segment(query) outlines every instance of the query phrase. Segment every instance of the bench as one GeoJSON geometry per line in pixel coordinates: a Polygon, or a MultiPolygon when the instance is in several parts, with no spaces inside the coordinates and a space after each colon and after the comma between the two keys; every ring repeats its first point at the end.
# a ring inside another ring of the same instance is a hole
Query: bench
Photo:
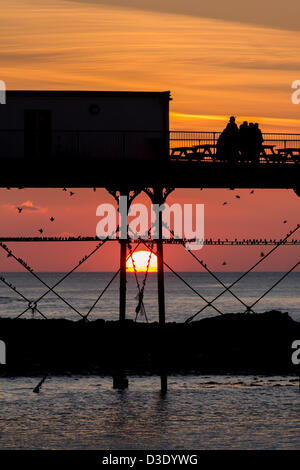
{"type": "Polygon", "coordinates": [[[276,145],[267,144],[263,144],[261,148],[260,155],[261,156],[269,163],[278,163],[282,162],[282,160],[276,151],[274,150],[275,146],[276,145]]]}
{"type": "Polygon", "coordinates": [[[194,151],[197,156],[200,155],[202,160],[205,156],[210,156],[214,161],[215,157],[215,150],[217,146],[216,144],[201,144],[193,147],[194,151]]]}
{"type": "MultiPolygon", "coordinates": [[[[171,149],[171,157],[178,158],[178,157],[182,158],[198,160],[205,160],[208,156],[207,160],[216,161],[217,157],[216,152],[217,144],[201,144],[193,146],[187,147],[176,147],[171,149]]],[[[263,144],[260,151],[259,156],[264,158],[267,163],[281,163],[291,161],[295,163],[300,163],[300,148],[293,148],[275,149],[276,146],[272,144],[263,144]]],[[[240,154],[241,161],[243,161],[243,156],[244,155],[240,154]]]]}
{"type": "Polygon", "coordinates": [[[171,157],[184,157],[188,158],[190,156],[194,154],[194,152],[193,147],[175,147],[177,148],[172,148],[171,153],[171,157]]]}
{"type": "Polygon", "coordinates": [[[205,156],[209,156],[213,159],[215,156],[215,154],[213,150],[216,148],[216,144],[202,144],[198,145],[189,147],[176,147],[171,149],[171,157],[178,157],[198,160],[202,160],[205,156]]]}
{"type": "Polygon", "coordinates": [[[286,148],[282,149],[278,149],[277,151],[281,158],[285,160],[289,159],[293,161],[295,162],[293,163],[299,163],[300,161],[300,148],[286,148]]]}

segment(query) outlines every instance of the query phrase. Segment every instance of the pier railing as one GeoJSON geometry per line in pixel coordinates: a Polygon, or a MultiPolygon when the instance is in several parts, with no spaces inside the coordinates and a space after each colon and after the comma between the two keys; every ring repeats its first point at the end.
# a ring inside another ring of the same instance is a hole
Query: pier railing
{"type": "MultiPolygon", "coordinates": [[[[170,148],[182,146],[192,146],[204,144],[216,145],[220,136],[221,132],[183,131],[170,131],[170,148]]],[[[300,145],[300,134],[274,133],[263,133],[264,142],[267,144],[274,145],[279,148],[284,148],[293,147],[298,148],[300,145]]]]}
{"type": "MultiPolygon", "coordinates": [[[[216,158],[217,148],[217,143],[220,136],[221,132],[175,131],[170,131],[170,156],[171,160],[196,160],[208,162],[217,162],[219,158],[216,158]],[[198,147],[202,147],[200,152],[198,147]],[[207,147],[203,149],[204,145],[207,147]]],[[[263,133],[263,151],[259,159],[259,163],[296,163],[300,162],[300,134],[292,133],[263,133]],[[267,158],[275,156],[278,158],[267,158]]]]}
{"type": "MultiPolygon", "coordinates": [[[[39,132],[26,134],[25,129],[0,129],[0,158],[44,157],[49,158],[117,158],[121,159],[134,158],[153,158],[168,154],[168,142],[169,144],[169,156],[171,160],[191,160],[209,162],[218,162],[216,148],[219,137],[221,133],[216,131],[207,132],[189,131],[171,131],[167,132],[155,131],[122,131],[108,130],[104,131],[92,130],[53,130],[49,132],[39,132]],[[203,150],[198,148],[204,146],[208,147],[203,150]],[[182,149],[180,152],[175,149],[182,149]]],[[[263,133],[265,151],[260,156],[260,163],[298,163],[300,159],[300,134],[292,133],[263,133]],[[279,158],[265,158],[269,155],[274,155],[279,158]]]]}

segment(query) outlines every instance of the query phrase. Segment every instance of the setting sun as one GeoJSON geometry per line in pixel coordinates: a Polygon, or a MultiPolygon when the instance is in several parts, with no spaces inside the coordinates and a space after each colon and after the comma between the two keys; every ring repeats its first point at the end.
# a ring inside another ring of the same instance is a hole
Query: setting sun
{"type": "Polygon", "coordinates": [[[149,251],[139,251],[133,253],[132,256],[130,254],[127,258],[126,267],[127,272],[134,272],[134,264],[135,266],[136,272],[146,272],[147,270],[148,262],[149,266],[148,272],[157,272],[157,256],[149,251]],[[150,258],[150,262],[149,262],[149,258],[150,258]]]}

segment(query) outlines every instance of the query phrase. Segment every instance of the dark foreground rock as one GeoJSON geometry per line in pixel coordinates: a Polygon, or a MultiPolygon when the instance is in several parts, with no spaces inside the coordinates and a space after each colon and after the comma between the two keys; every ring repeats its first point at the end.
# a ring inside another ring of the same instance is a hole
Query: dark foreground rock
{"type": "Polygon", "coordinates": [[[156,323],[138,323],[128,320],[122,325],[118,322],[99,320],[87,322],[76,322],[60,319],[55,320],[23,319],[0,319],[0,339],[6,343],[7,355],[6,365],[1,367],[1,373],[5,375],[62,374],[111,374],[122,368],[132,374],[157,374],[164,365],[169,373],[205,373],[232,374],[236,373],[273,374],[283,374],[296,373],[297,369],[291,362],[293,340],[300,340],[300,323],[296,322],[286,313],[274,311],[261,314],[228,314],[193,322],[189,324],[175,323],[167,323],[163,329],[156,323]]]}

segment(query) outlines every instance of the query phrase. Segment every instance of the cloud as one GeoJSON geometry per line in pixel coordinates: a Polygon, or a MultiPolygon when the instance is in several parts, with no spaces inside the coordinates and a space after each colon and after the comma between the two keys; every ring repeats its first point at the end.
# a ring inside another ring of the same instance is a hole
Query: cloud
{"type": "Polygon", "coordinates": [[[23,210],[28,211],[46,212],[47,210],[47,208],[38,206],[33,203],[33,202],[29,200],[24,202],[18,207],[21,207],[23,210]]]}
{"type": "Polygon", "coordinates": [[[97,4],[101,5],[114,6],[166,13],[171,13],[223,20],[237,22],[246,23],[254,25],[265,26],[269,28],[281,29],[293,31],[300,31],[300,24],[299,20],[300,10],[300,4],[299,0],[286,0],[283,2],[279,0],[251,0],[251,2],[247,2],[240,0],[184,0],[99,0],[71,0],[72,2],[76,1],[85,4],[97,4]]]}
{"type": "Polygon", "coordinates": [[[29,52],[11,51],[5,52],[7,51],[0,51],[0,61],[8,63],[11,62],[15,63],[15,61],[25,63],[32,62],[36,62],[38,63],[43,62],[47,63],[51,61],[55,62],[60,57],[64,55],[62,53],[54,52],[53,53],[41,51],[42,52],[29,52]]]}
{"type": "Polygon", "coordinates": [[[22,211],[36,212],[43,213],[47,212],[47,208],[36,205],[31,201],[29,200],[26,201],[18,205],[12,204],[4,205],[11,210],[17,210],[17,208],[22,208],[22,211]]]}
{"type": "Polygon", "coordinates": [[[269,58],[264,61],[255,59],[256,60],[227,61],[217,65],[222,66],[230,68],[242,69],[261,70],[275,70],[292,71],[299,72],[299,61],[289,60],[284,61],[276,60],[271,61],[269,58]]]}
{"type": "Polygon", "coordinates": [[[173,59],[173,63],[177,61],[179,63],[198,67],[200,63],[204,63],[208,66],[228,68],[228,69],[257,70],[273,70],[292,71],[299,72],[299,60],[287,59],[283,60],[276,57],[268,57],[263,60],[257,57],[251,58],[250,53],[248,58],[243,58],[240,56],[235,59],[228,59],[225,57],[219,57],[218,63],[214,58],[198,56],[199,57],[186,57],[173,59]]]}

